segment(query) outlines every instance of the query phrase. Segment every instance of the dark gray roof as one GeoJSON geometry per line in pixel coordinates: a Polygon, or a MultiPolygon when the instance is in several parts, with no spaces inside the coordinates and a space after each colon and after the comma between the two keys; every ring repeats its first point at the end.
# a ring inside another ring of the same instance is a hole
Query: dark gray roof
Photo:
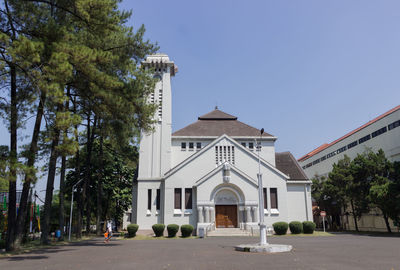
{"type": "MultiPolygon", "coordinates": [[[[217,137],[225,134],[229,136],[260,136],[260,130],[237,120],[237,117],[226,113],[216,109],[202,116],[198,117],[198,121],[195,122],[173,133],[172,136],[215,136],[217,137]]],[[[273,135],[264,132],[262,137],[273,137],[273,135]]]]}
{"type": "Polygon", "coordinates": [[[280,153],[275,153],[275,158],[276,168],[290,177],[290,180],[308,180],[308,179],[304,172],[296,160],[290,152],[284,152],[280,153]]]}

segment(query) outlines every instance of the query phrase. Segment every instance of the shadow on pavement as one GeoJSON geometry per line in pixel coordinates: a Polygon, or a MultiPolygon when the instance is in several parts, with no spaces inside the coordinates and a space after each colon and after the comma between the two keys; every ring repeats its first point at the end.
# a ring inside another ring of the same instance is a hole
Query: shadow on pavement
{"type": "Polygon", "coordinates": [[[117,240],[111,241],[108,243],[104,243],[102,238],[97,238],[93,239],[85,240],[78,242],[74,242],[67,245],[54,246],[46,247],[39,247],[35,249],[28,251],[23,252],[23,255],[19,254],[11,254],[10,257],[6,257],[0,258],[0,260],[17,261],[29,260],[33,260],[48,259],[48,256],[45,256],[45,254],[49,254],[77,250],[72,247],[95,246],[99,247],[104,246],[119,246],[121,245],[117,240]]]}
{"type": "Polygon", "coordinates": [[[8,258],[8,261],[18,261],[29,260],[33,260],[48,259],[48,256],[15,256],[8,258]]]}

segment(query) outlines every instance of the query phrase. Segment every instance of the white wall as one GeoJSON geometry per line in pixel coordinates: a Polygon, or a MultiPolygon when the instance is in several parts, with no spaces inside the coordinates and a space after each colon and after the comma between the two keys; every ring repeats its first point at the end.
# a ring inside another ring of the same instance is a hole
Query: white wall
{"type": "MultiPolygon", "coordinates": [[[[137,198],[138,196],[137,205],[137,224],[139,224],[139,229],[152,229],[152,225],[159,223],[163,223],[162,206],[158,214],[156,212],[156,190],[159,189],[163,190],[162,186],[161,181],[156,181],[144,180],[142,181],[138,181],[137,189],[137,198]],[[147,206],[148,198],[148,189],[152,189],[152,199],[151,209],[152,210],[148,211],[148,204],[147,206]]],[[[162,204],[162,199],[163,195],[161,191],[161,206],[162,204]]]]}
{"type": "Polygon", "coordinates": [[[313,221],[312,212],[312,207],[310,185],[300,184],[287,184],[288,208],[288,212],[289,218],[288,222],[295,221],[301,221],[299,222],[308,221],[313,221]]]}
{"type": "Polygon", "coordinates": [[[206,147],[207,145],[213,141],[213,139],[199,139],[201,138],[193,139],[188,138],[186,139],[172,139],[171,150],[171,168],[173,168],[180,163],[185,160],[185,159],[198,152],[198,148],[197,150],[196,145],[199,141],[202,145],[202,148],[206,147]],[[189,142],[193,142],[195,147],[193,151],[189,151],[189,142]],[[181,148],[181,144],[182,142],[186,142],[186,150],[182,150],[181,148]]]}
{"type": "MultiPolygon", "coordinates": [[[[192,188],[196,182],[218,166],[215,163],[215,151],[213,146],[209,149],[203,152],[197,157],[185,166],[178,170],[165,180],[165,220],[166,224],[172,223],[181,224],[190,223],[196,226],[197,218],[197,207],[193,205],[193,211],[192,215],[174,215],[174,188],[192,188]]],[[[269,192],[269,188],[273,187],[278,189],[278,207],[279,213],[275,214],[271,214],[270,208],[265,220],[269,226],[274,222],[279,221],[288,221],[286,178],[272,169],[262,164],[261,172],[262,170],[264,187],[268,187],[268,201],[270,197],[269,192]]],[[[249,153],[243,147],[235,145],[235,166],[245,174],[257,182],[258,162],[257,157],[249,153]]],[[[256,184],[250,184],[247,179],[231,170],[231,179],[230,184],[236,185],[242,190],[245,195],[246,204],[258,205],[258,196],[256,184]]],[[[211,192],[219,185],[224,183],[222,175],[222,170],[213,175],[205,182],[197,187],[197,202],[210,201],[211,192]]],[[[233,143],[228,139],[223,138],[219,143],[233,143]]],[[[304,197],[301,201],[296,203],[304,203],[304,197]]],[[[181,195],[184,196],[183,190],[181,195]]]]}
{"type": "MultiPolygon", "coordinates": [[[[171,160],[171,168],[173,168],[184,160],[197,152],[196,145],[197,141],[201,143],[203,148],[214,141],[218,137],[212,138],[189,138],[191,137],[185,138],[180,138],[174,137],[176,138],[172,138],[171,151],[172,155],[171,160]],[[193,142],[195,147],[193,151],[189,150],[189,142],[193,142]],[[186,142],[186,150],[181,150],[181,142],[186,142]]],[[[275,166],[275,149],[273,140],[268,140],[265,139],[261,141],[261,147],[260,157],[267,161],[272,165],[275,166]]],[[[248,143],[253,141],[254,147],[253,153],[258,154],[256,150],[256,144],[254,138],[232,138],[240,144],[245,141],[247,150],[248,148],[248,143]]]]}

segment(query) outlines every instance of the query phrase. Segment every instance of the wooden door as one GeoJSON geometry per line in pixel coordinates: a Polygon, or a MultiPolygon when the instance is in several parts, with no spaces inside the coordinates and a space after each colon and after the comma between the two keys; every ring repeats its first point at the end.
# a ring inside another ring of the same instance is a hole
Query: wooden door
{"type": "Polygon", "coordinates": [[[216,208],[216,227],[219,228],[233,228],[237,227],[237,206],[235,205],[217,205],[216,208]]]}

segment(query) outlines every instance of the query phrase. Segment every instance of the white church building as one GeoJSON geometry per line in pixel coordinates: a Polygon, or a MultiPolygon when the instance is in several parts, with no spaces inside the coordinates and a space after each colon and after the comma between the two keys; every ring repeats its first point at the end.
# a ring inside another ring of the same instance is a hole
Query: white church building
{"type": "Polygon", "coordinates": [[[125,220],[124,228],[129,223],[139,224],[139,230],[150,229],[155,223],[170,224],[192,224],[195,230],[204,227],[207,231],[223,228],[238,228],[249,231],[253,228],[258,228],[259,217],[258,204],[258,188],[257,175],[259,168],[259,160],[263,180],[264,208],[265,222],[268,228],[276,221],[312,221],[311,182],[290,152],[276,153],[274,145],[278,138],[268,133],[261,134],[259,130],[239,121],[237,117],[216,109],[199,117],[197,121],[172,133],[171,100],[171,79],[178,69],[166,54],[155,54],[147,57],[142,64],[146,68],[155,69],[155,77],[159,79],[148,101],[159,105],[155,116],[156,122],[153,133],[143,133],[140,140],[138,177],[134,181],[132,207],[129,220],[125,220]]]}

